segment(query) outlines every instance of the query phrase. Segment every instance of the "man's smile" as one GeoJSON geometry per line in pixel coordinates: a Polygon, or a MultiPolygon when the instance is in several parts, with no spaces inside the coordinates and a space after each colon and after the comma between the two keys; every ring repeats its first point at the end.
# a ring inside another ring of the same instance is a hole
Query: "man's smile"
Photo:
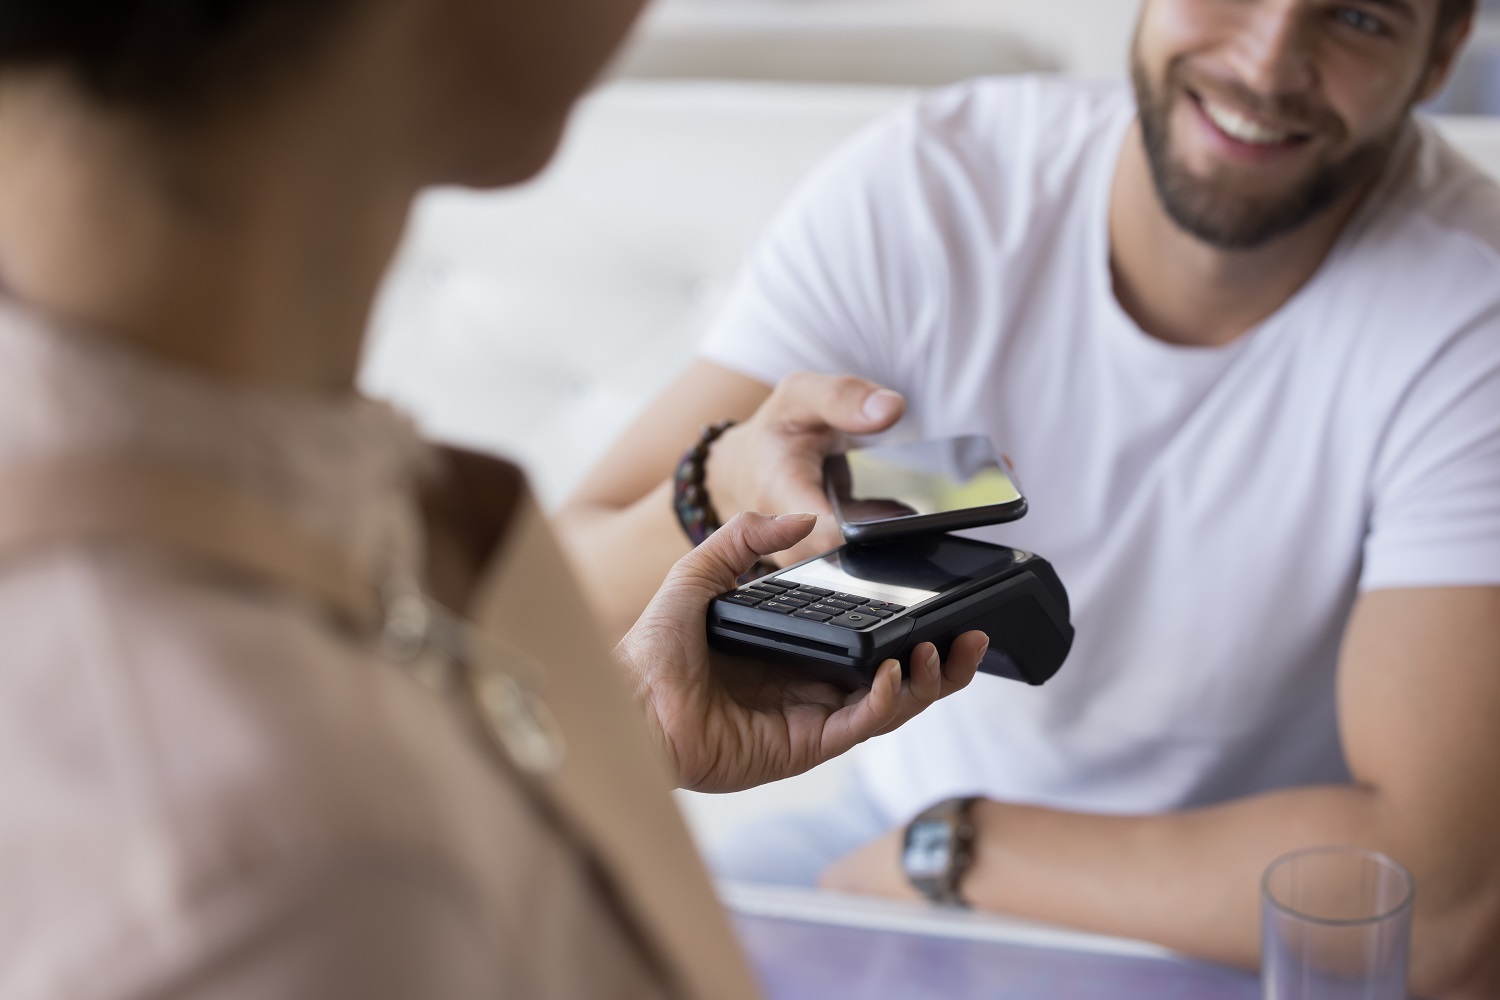
{"type": "Polygon", "coordinates": [[[1235,143],[1265,150],[1286,149],[1302,145],[1312,138],[1311,133],[1297,128],[1274,124],[1192,90],[1187,90],[1187,94],[1210,126],[1224,137],[1235,143]]]}

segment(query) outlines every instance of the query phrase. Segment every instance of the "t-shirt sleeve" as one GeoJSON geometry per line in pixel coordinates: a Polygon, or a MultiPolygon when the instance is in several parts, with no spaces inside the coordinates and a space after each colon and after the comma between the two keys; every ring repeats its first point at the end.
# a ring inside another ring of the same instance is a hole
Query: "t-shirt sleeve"
{"type": "Polygon", "coordinates": [[[1390,426],[1376,465],[1370,528],[1366,542],[1361,590],[1419,587],[1500,585],[1500,317],[1490,316],[1451,342],[1412,386],[1390,426]]]}
{"type": "Polygon", "coordinates": [[[928,281],[922,247],[934,245],[922,208],[918,169],[917,113],[915,107],[893,115],[860,133],[805,181],[775,219],[740,276],[723,312],[699,349],[703,358],[772,386],[796,371],[857,375],[899,388],[909,336],[928,281]]]}

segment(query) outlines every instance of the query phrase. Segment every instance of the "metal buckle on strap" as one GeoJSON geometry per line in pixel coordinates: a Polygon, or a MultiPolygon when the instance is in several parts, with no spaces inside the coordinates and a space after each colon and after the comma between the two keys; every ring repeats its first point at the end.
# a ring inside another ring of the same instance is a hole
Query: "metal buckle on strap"
{"type": "Polygon", "coordinates": [[[566,756],[566,742],[559,723],[538,692],[546,678],[546,668],[527,652],[477,630],[470,624],[425,596],[414,583],[400,583],[387,586],[381,644],[384,653],[423,685],[445,696],[458,691],[470,700],[487,738],[524,774],[540,778],[558,771],[566,756]]]}

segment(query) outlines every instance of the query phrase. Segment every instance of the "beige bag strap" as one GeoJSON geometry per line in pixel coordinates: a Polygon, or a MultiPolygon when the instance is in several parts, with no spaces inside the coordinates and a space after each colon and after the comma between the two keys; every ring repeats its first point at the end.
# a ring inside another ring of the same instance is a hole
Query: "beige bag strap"
{"type": "MultiPolygon", "coordinates": [[[[573,835],[580,836],[666,972],[686,997],[747,1000],[756,994],[753,981],[699,865],[694,849],[660,782],[659,760],[654,755],[610,666],[588,628],[573,627],[560,634],[548,617],[542,596],[574,587],[539,511],[529,499],[523,503],[481,601],[492,609],[479,623],[547,659],[579,668],[549,673],[546,693],[570,738],[568,757],[557,773],[530,786],[573,835]]],[[[374,635],[384,626],[386,611],[377,583],[342,551],[312,535],[275,507],[205,476],[137,460],[97,457],[34,464],[0,471],[0,562],[63,545],[144,541],[300,595],[324,607],[356,633],[374,635]]]]}

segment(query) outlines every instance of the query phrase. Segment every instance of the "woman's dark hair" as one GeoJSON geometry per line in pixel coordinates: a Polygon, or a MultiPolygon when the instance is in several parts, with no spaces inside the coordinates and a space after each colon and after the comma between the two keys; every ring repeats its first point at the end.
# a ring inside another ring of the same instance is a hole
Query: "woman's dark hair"
{"type": "Polygon", "coordinates": [[[0,0],[0,70],[20,66],[54,65],[71,71],[91,95],[105,102],[161,112],[185,111],[211,104],[223,96],[262,84],[268,73],[305,53],[350,0],[0,0]]]}
{"type": "Polygon", "coordinates": [[[1439,10],[1438,27],[1439,33],[1455,26],[1461,21],[1473,15],[1477,6],[1477,0],[1441,0],[1439,10]]]}

